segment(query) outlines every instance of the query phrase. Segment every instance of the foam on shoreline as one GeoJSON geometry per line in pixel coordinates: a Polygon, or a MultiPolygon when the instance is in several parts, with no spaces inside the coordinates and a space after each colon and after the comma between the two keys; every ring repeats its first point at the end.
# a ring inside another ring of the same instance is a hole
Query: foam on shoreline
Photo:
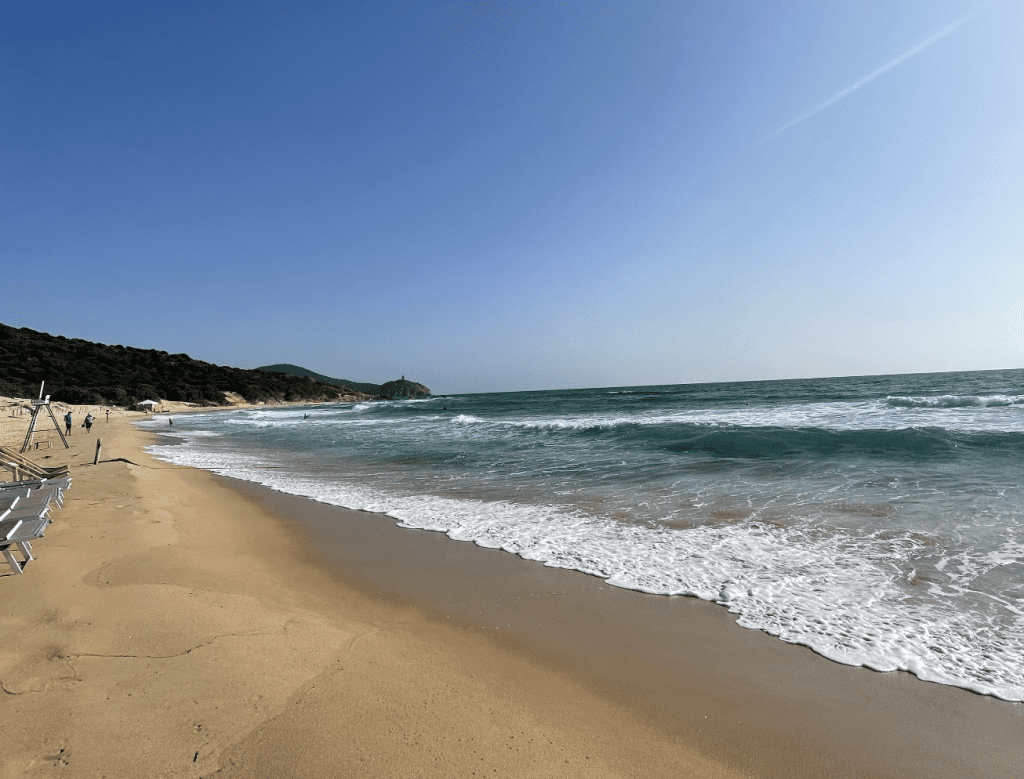
{"type": "Polygon", "coordinates": [[[606,777],[863,776],[950,777],[1019,775],[1022,720],[1014,706],[897,674],[882,675],[837,665],[757,632],[738,629],[724,609],[689,598],[656,598],[611,588],[577,572],[553,569],[433,533],[399,529],[386,517],[341,509],[155,460],[142,451],[154,437],[113,422],[102,428],[104,461],[92,467],[92,447],[75,438],[70,450],[34,456],[73,466],[75,485],[24,576],[1,576],[0,720],[20,723],[5,734],[2,776],[107,775],[113,779],[146,775],[231,777],[342,775],[351,777],[489,775],[606,777]]]}

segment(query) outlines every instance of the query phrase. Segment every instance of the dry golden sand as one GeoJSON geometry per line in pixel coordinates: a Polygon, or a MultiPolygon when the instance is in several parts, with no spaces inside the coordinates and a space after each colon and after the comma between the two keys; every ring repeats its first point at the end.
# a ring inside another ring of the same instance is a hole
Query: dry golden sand
{"type": "MultiPolygon", "coordinates": [[[[470,777],[733,777],[1024,777],[1024,724],[1020,707],[912,678],[836,665],[800,648],[736,626],[723,609],[691,599],[671,599],[600,588],[598,579],[554,570],[428,533],[396,529],[386,520],[328,507],[154,460],[142,451],[152,437],[129,424],[141,414],[100,415],[90,437],[75,426],[70,448],[32,450],[41,464],[71,463],[74,484],[23,577],[0,569],[0,777],[470,777]],[[498,615],[523,627],[511,637],[480,628],[498,615]],[[92,466],[96,437],[104,440],[100,465],[92,466]],[[557,589],[559,598],[528,598],[557,589]]],[[[28,416],[0,419],[0,443],[19,445],[28,423],[28,416]]]]}
{"type": "MultiPolygon", "coordinates": [[[[653,776],[739,776],[573,680],[487,639],[358,592],[303,561],[302,551],[277,518],[219,485],[212,474],[156,462],[141,452],[147,435],[114,418],[93,428],[93,436],[71,435],[72,447],[32,452],[42,464],[71,463],[74,485],[23,576],[0,573],[0,777],[67,777],[334,776],[354,777],[457,776],[586,777],[653,776]],[[101,463],[91,465],[96,435],[104,439],[101,463]]],[[[24,425],[3,424],[0,441],[10,444],[23,437],[24,425]]]]}

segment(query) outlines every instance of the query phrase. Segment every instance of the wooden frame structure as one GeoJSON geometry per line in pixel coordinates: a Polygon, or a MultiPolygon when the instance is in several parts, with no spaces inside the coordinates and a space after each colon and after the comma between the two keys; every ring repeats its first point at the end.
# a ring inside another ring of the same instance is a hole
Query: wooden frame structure
{"type": "Polygon", "coordinates": [[[62,442],[66,449],[70,448],[68,443],[50,406],[49,395],[43,398],[43,390],[45,383],[44,381],[41,385],[39,400],[32,400],[32,415],[27,433],[20,451],[22,453],[26,452],[31,445],[32,439],[36,431],[37,419],[41,410],[45,408],[55,427],[62,442]]]}
{"type": "Polygon", "coordinates": [[[39,465],[11,449],[0,446],[0,467],[12,471],[15,481],[49,479],[63,477],[69,475],[69,469],[66,465],[48,468],[39,465]]]}

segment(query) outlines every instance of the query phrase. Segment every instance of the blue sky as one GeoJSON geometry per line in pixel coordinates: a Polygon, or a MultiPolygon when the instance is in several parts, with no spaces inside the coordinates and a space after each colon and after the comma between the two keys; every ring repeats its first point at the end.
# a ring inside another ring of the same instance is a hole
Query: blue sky
{"type": "Polygon", "coordinates": [[[0,265],[6,281],[0,322],[68,336],[163,350],[240,368],[289,361],[341,378],[380,382],[405,374],[442,393],[1024,367],[1024,2],[778,2],[235,2],[27,3],[5,10],[0,32],[0,265]]]}

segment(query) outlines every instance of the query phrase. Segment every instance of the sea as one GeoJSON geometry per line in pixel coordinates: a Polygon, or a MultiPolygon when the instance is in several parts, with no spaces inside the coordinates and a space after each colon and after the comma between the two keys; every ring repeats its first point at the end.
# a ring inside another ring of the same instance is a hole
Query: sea
{"type": "Polygon", "coordinates": [[[329,504],[385,514],[403,527],[426,529],[551,566],[585,572],[618,587],[661,596],[691,596],[719,604],[737,616],[738,624],[804,646],[833,661],[884,671],[903,670],[927,680],[1013,701],[1024,700],[1024,370],[991,371],[449,395],[424,399],[222,411],[155,418],[139,425],[162,434],[150,452],[168,462],[193,466],[329,504]]]}

